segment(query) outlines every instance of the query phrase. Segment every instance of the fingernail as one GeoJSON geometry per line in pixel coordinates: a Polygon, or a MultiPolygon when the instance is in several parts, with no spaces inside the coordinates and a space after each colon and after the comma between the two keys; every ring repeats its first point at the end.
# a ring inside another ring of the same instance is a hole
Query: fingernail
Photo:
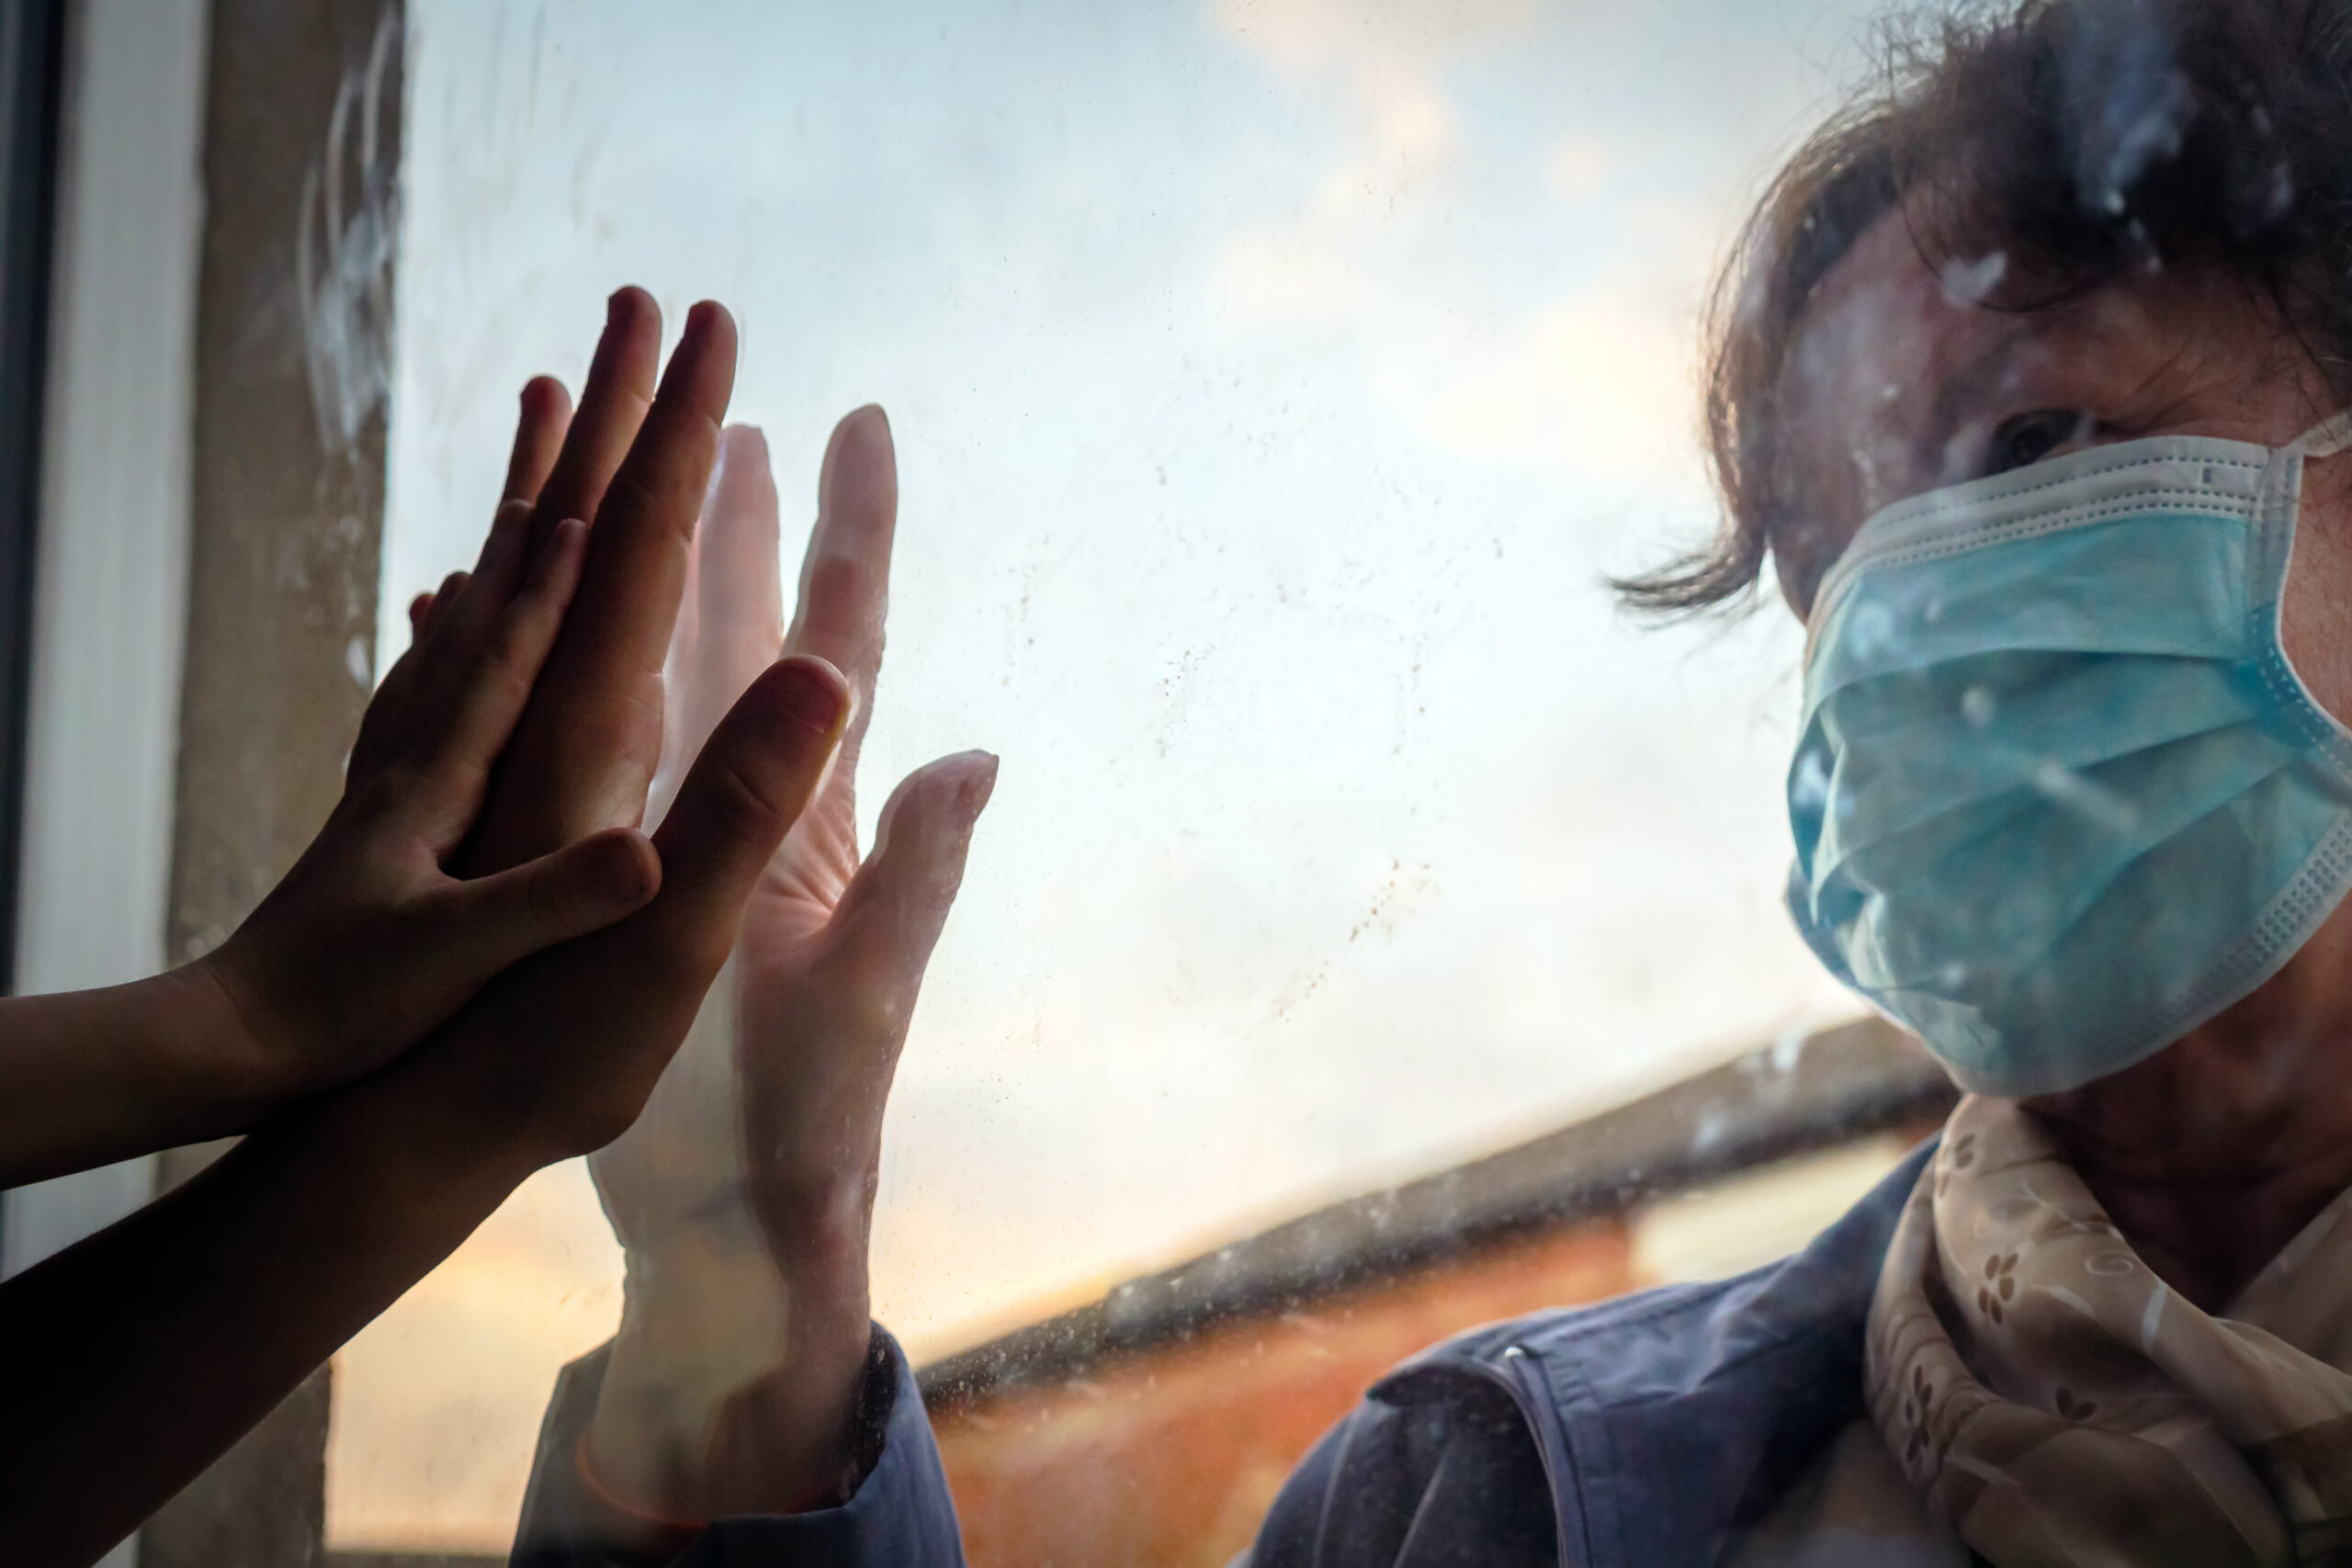
{"type": "Polygon", "coordinates": [[[628,291],[625,287],[608,295],[606,325],[608,329],[618,323],[622,312],[624,297],[628,291]]]}
{"type": "Polygon", "coordinates": [[[787,715],[819,733],[830,732],[843,716],[847,704],[846,685],[840,674],[825,662],[806,657],[795,660],[789,666],[790,679],[784,682],[783,702],[787,715]]]}
{"type": "Polygon", "coordinates": [[[635,908],[649,900],[656,890],[651,857],[639,852],[630,837],[617,837],[607,855],[606,879],[607,890],[614,903],[623,908],[635,908]]]}
{"type": "Polygon", "coordinates": [[[967,790],[967,797],[972,818],[976,820],[989,802],[998,778],[1001,760],[998,755],[980,750],[971,754],[984,761],[977,770],[967,790]]]}
{"type": "Polygon", "coordinates": [[[586,525],[577,519],[563,519],[550,530],[529,564],[529,579],[535,585],[547,586],[559,578],[570,579],[576,569],[574,562],[582,550],[586,525]]]}

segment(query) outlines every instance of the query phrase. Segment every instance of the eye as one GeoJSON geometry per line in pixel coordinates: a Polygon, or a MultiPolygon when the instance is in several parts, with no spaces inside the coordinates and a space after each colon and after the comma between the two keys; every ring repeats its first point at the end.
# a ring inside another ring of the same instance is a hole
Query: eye
{"type": "Polygon", "coordinates": [[[1995,432],[1981,472],[1985,478],[2029,467],[2090,435],[2095,423],[2086,411],[2049,408],[2019,414],[2004,421],[1995,432]]]}

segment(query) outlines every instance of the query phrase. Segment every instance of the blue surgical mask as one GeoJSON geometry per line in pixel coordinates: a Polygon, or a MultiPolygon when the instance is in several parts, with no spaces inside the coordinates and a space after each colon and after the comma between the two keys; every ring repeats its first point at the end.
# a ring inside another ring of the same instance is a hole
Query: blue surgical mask
{"type": "Polygon", "coordinates": [[[2263,984],[2299,949],[2352,886],[2352,734],[2319,706],[2290,665],[2280,641],[2280,604],[2306,458],[2352,444],[2352,414],[2279,449],[2189,436],[2107,446],[1905,501],[1869,518],[1822,585],[1809,624],[1803,726],[1788,788],[1797,853],[1787,900],[1807,942],[1838,977],[1925,1042],[1968,1090],[2018,1096],[2069,1090],[2140,1061],[2263,984]]]}

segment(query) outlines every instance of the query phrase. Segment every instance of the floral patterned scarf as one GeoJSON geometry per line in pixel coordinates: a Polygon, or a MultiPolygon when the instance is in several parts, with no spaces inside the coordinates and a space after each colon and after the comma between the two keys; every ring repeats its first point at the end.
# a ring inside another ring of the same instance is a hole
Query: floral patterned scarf
{"type": "Polygon", "coordinates": [[[2352,1192],[2329,1204],[2218,1317],[2184,1302],[2142,1262],[2064,1159],[2045,1126],[2013,1101],[1969,1098],[1959,1105],[1900,1222],[1881,1274],[1868,1325],[1866,1389],[1878,1444],[1850,1430],[1733,1562],[1740,1563],[1956,1562],[1974,1555],[2001,1568],[2352,1568],[2352,1192]]]}

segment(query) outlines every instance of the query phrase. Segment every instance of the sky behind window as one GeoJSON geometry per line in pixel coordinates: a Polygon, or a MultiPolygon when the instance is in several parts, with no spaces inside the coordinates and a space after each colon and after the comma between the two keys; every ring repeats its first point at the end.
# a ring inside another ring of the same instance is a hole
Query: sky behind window
{"type": "MultiPolygon", "coordinates": [[[[675,322],[695,298],[722,298],[743,326],[736,414],[768,433],[796,562],[825,433],[840,412],[878,400],[893,419],[903,496],[888,660],[863,767],[866,822],[899,776],[940,752],[987,746],[1003,770],[914,1025],[893,1100],[875,1247],[876,1312],[922,1358],[1318,1202],[1510,1142],[1850,1008],[1807,958],[1778,906],[1788,851],[1779,794],[1794,701],[1798,630],[1774,605],[1743,625],[1648,629],[1615,609],[1601,578],[1654,563],[1713,524],[1696,439],[1696,310],[1737,214],[1855,62],[1856,6],[1816,0],[1040,3],[412,5],[405,197],[379,670],[408,596],[470,558],[496,495],[515,389],[535,371],[577,381],[612,288],[644,283],[675,322]]],[[[503,1545],[553,1368],[609,1331],[618,1259],[577,1165],[548,1172],[341,1358],[330,1529],[345,1541],[503,1545]]]]}

